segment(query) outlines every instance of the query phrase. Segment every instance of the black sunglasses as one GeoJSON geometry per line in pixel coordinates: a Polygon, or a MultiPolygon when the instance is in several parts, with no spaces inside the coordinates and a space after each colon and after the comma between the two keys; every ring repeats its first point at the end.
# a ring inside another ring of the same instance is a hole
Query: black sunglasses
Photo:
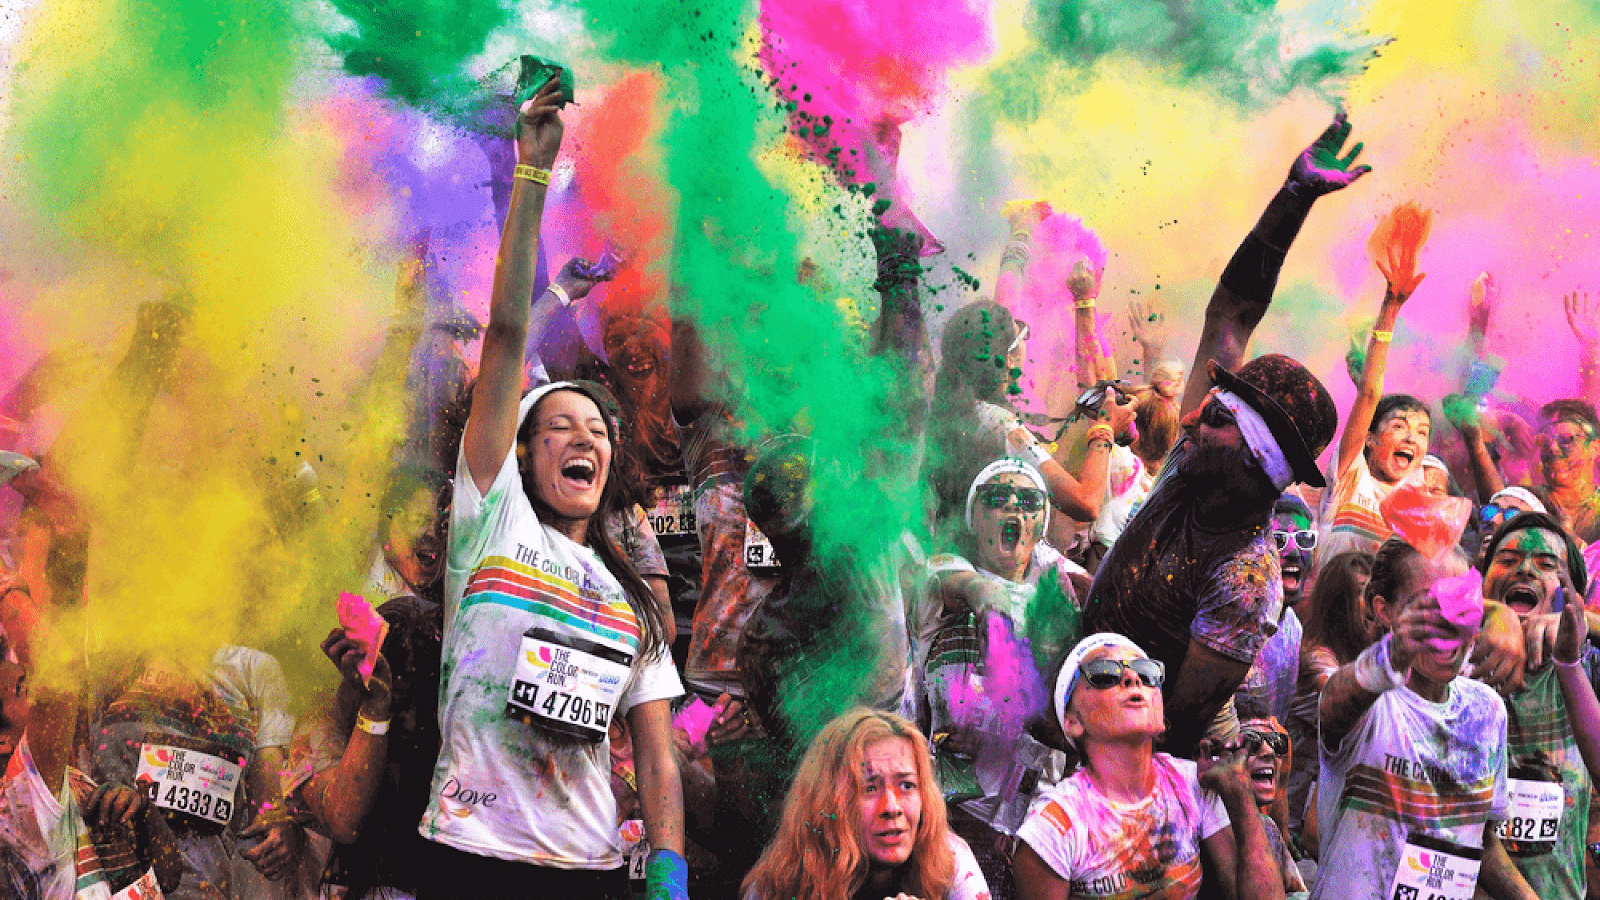
{"type": "Polygon", "coordinates": [[[1273,731],[1262,731],[1250,729],[1240,731],[1240,736],[1247,754],[1254,755],[1264,746],[1268,748],[1278,757],[1283,757],[1287,755],[1289,748],[1289,740],[1286,734],[1273,731]]]}
{"type": "Polygon", "coordinates": [[[1198,420],[1200,424],[1213,428],[1221,428],[1231,425],[1236,424],[1237,420],[1233,412],[1220,401],[1213,399],[1203,406],[1198,420]]]}
{"type": "Polygon", "coordinates": [[[1091,687],[1103,690],[1118,686],[1123,681],[1123,673],[1131,669],[1145,687],[1158,688],[1164,683],[1165,667],[1161,661],[1147,658],[1141,658],[1132,660],[1099,659],[1081,664],[1079,668],[1081,674],[1091,687]]]}
{"type": "Polygon", "coordinates": [[[1274,530],[1273,535],[1276,548],[1280,551],[1284,551],[1292,540],[1297,548],[1304,551],[1312,551],[1317,545],[1318,533],[1311,530],[1302,530],[1290,531],[1274,530]]]}
{"type": "Polygon", "coordinates": [[[990,509],[1001,509],[1008,505],[1014,496],[1017,506],[1024,512],[1030,513],[1044,510],[1046,497],[1044,492],[1036,488],[1016,486],[1004,483],[994,483],[980,486],[977,491],[977,498],[990,509]]]}

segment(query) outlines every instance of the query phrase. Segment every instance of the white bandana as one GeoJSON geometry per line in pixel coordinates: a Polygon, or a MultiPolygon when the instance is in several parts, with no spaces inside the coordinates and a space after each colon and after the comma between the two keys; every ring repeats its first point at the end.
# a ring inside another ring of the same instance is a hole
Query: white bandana
{"type": "Polygon", "coordinates": [[[1295,480],[1290,465],[1267,424],[1260,414],[1244,400],[1234,393],[1218,388],[1212,395],[1233,414],[1246,444],[1253,456],[1260,464],[1276,488],[1281,491],[1295,480]]]}

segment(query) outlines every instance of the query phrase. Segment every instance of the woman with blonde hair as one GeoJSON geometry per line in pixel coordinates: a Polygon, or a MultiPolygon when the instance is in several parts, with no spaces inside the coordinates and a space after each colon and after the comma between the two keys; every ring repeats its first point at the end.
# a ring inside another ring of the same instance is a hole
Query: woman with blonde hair
{"type": "Polygon", "coordinates": [[[933,775],[927,741],[913,724],[897,715],[859,707],[835,719],[815,738],[801,763],[787,797],[777,835],[742,884],[745,900],[866,900],[902,896],[931,900],[986,900],[987,885],[967,844],[948,829],[943,798],[933,775]]]}

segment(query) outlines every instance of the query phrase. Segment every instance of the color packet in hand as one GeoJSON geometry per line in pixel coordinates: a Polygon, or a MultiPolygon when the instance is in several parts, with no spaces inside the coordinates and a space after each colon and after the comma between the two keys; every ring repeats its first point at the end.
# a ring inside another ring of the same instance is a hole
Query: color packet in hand
{"type": "Polygon", "coordinates": [[[357,668],[362,676],[364,686],[369,685],[377,656],[381,649],[388,630],[388,624],[361,595],[341,591],[338,606],[339,621],[349,639],[358,643],[364,648],[364,655],[357,668]]]}

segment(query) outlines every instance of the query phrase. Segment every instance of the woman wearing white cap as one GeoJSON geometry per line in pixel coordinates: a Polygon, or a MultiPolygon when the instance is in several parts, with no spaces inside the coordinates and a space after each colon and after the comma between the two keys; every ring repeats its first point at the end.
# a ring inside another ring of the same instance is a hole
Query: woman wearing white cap
{"type": "Polygon", "coordinates": [[[1084,638],[1066,657],[1056,677],[1053,710],[1064,733],[1082,752],[1084,767],[1049,790],[1033,808],[1017,834],[1021,841],[1013,862],[1019,897],[1031,900],[1133,895],[1184,898],[1198,896],[1202,877],[1202,850],[1229,898],[1283,898],[1283,883],[1252,801],[1252,790],[1242,754],[1235,752],[1205,760],[1201,765],[1153,751],[1155,740],[1165,729],[1161,688],[1166,668],[1121,634],[1101,633],[1084,638]]]}
{"type": "MultiPolygon", "coordinates": [[[[589,391],[568,382],[541,386],[519,401],[538,230],[548,179],[561,139],[559,83],[553,78],[520,110],[518,161],[496,272],[481,365],[457,463],[448,545],[440,718],[442,746],[421,831],[432,851],[418,897],[621,897],[629,894],[610,779],[608,729],[614,716],[625,715],[632,738],[638,793],[652,854],[646,871],[653,895],[686,898],[681,786],[672,747],[669,701],[683,691],[664,648],[663,623],[648,587],[607,535],[602,519],[616,498],[616,483],[609,477],[617,426],[589,391]]],[[[388,723],[358,723],[357,727],[382,734],[388,723]]]]}

